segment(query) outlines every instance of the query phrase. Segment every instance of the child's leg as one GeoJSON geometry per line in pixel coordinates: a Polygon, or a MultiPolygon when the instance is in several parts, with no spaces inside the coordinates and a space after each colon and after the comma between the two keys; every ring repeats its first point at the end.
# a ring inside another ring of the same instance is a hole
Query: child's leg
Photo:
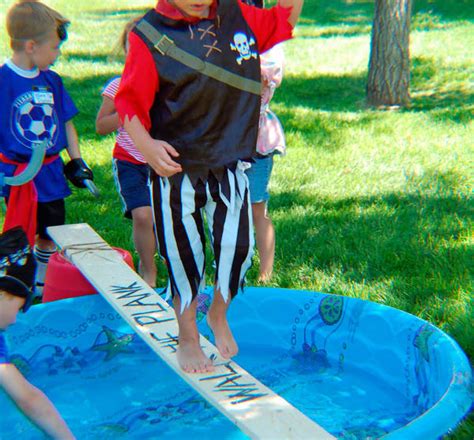
{"type": "Polygon", "coordinates": [[[42,296],[48,262],[51,256],[56,250],[56,246],[47,233],[47,227],[62,225],[65,223],[65,206],[64,199],[48,202],[39,202],[37,209],[37,230],[38,234],[34,251],[37,262],[37,268],[35,286],[35,290],[36,296],[42,296]]]}
{"type": "Polygon", "coordinates": [[[200,346],[196,321],[197,295],[203,285],[205,265],[205,237],[201,209],[206,197],[206,190],[201,181],[194,188],[188,178],[184,176],[181,181],[173,185],[167,178],[153,177],[152,195],[155,225],[161,255],[166,261],[169,277],[168,295],[173,295],[173,303],[179,327],[179,342],[177,352],[178,362],[182,369],[189,373],[210,371],[214,368],[210,359],[206,357],[200,346]]]}
{"type": "Polygon", "coordinates": [[[148,184],[149,170],[145,164],[136,164],[123,160],[113,159],[112,165],[115,183],[122,202],[124,216],[133,220],[133,236],[134,244],[140,259],[139,266],[139,273],[150,286],[155,287],[157,271],[154,258],[156,250],[156,238],[154,233],[150,191],[148,184]]]}
{"type": "Polygon", "coordinates": [[[226,314],[231,301],[229,297],[227,303],[224,299],[220,291],[216,288],[215,288],[213,301],[207,313],[207,321],[214,334],[216,346],[223,357],[226,359],[233,357],[238,353],[238,347],[228,324],[226,314]]]}
{"type": "Polygon", "coordinates": [[[260,257],[259,281],[267,281],[272,275],[274,261],[275,243],[275,233],[273,225],[267,213],[267,205],[269,198],[268,186],[273,166],[273,155],[258,157],[252,167],[246,171],[249,180],[250,196],[251,200],[257,247],[260,257]]]}
{"type": "Polygon", "coordinates": [[[178,363],[183,370],[189,373],[201,373],[213,371],[214,369],[211,359],[207,358],[200,347],[199,336],[196,321],[197,299],[193,300],[190,306],[186,307],[181,314],[181,301],[179,295],[175,295],[173,299],[173,304],[179,327],[179,344],[177,352],[178,363]]]}
{"type": "Polygon", "coordinates": [[[138,208],[133,209],[131,213],[133,221],[133,234],[134,244],[140,259],[139,264],[139,273],[147,283],[152,287],[156,287],[156,282],[157,270],[155,262],[156,242],[153,225],[153,218],[151,206],[143,206],[138,208]]]}
{"type": "Polygon", "coordinates": [[[212,238],[212,243],[216,264],[216,277],[214,298],[208,313],[208,323],[213,331],[217,348],[224,358],[229,358],[237,354],[238,347],[229,327],[226,314],[232,298],[236,295],[239,289],[243,286],[245,275],[251,264],[254,243],[252,217],[248,187],[248,180],[245,173],[238,167],[234,173],[228,172],[228,182],[224,179],[219,183],[209,178],[209,190],[213,198],[213,202],[206,205],[206,214],[212,238]],[[225,200],[222,195],[227,192],[222,187],[235,188],[229,192],[229,199],[225,200]],[[230,184],[233,179],[234,183],[230,184]]]}
{"type": "Polygon", "coordinates": [[[252,204],[253,219],[255,228],[256,238],[256,243],[260,258],[259,281],[268,281],[271,277],[273,269],[275,250],[275,233],[273,224],[268,214],[266,201],[252,204]]]}
{"type": "Polygon", "coordinates": [[[56,249],[56,245],[51,240],[43,239],[38,237],[33,251],[37,262],[36,276],[35,281],[35,296],[42,297],[47,267],[50,257],[55,253],[56,249]]]}

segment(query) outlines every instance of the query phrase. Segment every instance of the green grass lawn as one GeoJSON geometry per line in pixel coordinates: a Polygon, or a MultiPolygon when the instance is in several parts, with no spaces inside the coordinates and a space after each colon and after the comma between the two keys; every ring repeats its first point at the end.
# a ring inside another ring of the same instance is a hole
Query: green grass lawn
{"type": "MultiPolygon", "coordinates": [[[[455,338],[472,361],[474,357],[474,312],[472,296],[473,254],[472,220],[473,216],[474,64],[474,2],[470,0],[415,0],[411,41],[412,77],[410,108],[398,111],[375,111],[365,106],[365,92],[373,1],[351,0],[307,0],[295,39],[286,44],[287,62],[284,81],[274,98],[273,109],[281,118],[287,135],[288,155],[276,160],[271,185],[270,211],[276,228],[277,242],[274,285],[297,289],[316,290],[372,300],[404,310],[429,321],[455,338]]],[[[94,123],[102,87],[109,78],[120,73],[122,60],[112,55],[124,23],[152,4],[139,0],[79,1],[58,0],[46,2],[72,19],[69,37],[56,67],[81,112],[75,120],[84,157],[93,168],[102,196],[97,202],[85,191],[75,189],[67,203],[69,223],[88,222],[111,244],[132,250],[131,223],[123,217],[111,174],[111,152],[115,138],[95,135],[94,123]]],[[[474,419],[472,415],[448,438],[462,440],[474,439],[474,419]]],[[[8,41],[2,28],[0,44],[0,56],[8,56],[8,41]]],[[[4,22],[5,9],[14,2],[1,0],[0,21],[4,22]]],[[[255,264],[248,276],[249,285],[255,283],[257,270],[255,264]]],[[[166,272],[160,264],[159,285],[166,283],[166,272]]]]}

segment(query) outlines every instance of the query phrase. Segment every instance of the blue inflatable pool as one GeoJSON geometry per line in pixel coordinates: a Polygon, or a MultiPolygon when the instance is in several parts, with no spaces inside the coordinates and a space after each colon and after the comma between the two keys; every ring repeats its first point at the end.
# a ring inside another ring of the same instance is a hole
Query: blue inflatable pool
{"type": "MultiPolygon", "coordinates": [[[[409,314],[367,301],[312,292],[264,288],[249,288],[232,303],[229,318],[240,349],[236,362],[339,439],[436,439],[455,427],[472,406],[472,373],[467,358],[453,339],[432,325],[409,314]]],[[[247,437],[180,379],[144,344],[100,296],[96,295],[35,306],[8,330],[11,358],[29,380],[44,390],[59,409],[78,439],[207,439],[211,438],[242,439],[247,437]]],[[[0,431],[2,440],[41,439],[42,435],[14,406],[4,395],[0,393],[0,431]]],[[[203,318],[211,299],[208,292],[199,297],[200,332],[211,337],[203,318]]]]}

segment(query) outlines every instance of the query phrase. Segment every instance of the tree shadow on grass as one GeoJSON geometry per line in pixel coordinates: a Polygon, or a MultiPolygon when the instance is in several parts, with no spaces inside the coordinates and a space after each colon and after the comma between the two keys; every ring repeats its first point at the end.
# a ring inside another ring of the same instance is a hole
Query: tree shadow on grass
{"type": "Polygon", "coordinates": [[[319,25],[323,26],[338,25],[349,25],[364,23],[371,23],[373,16],[373,12],[374,8],[373,1],[367,0],[306,0],[303,9],[300,20],[301,25],[319,25]]]}
{"type": "MultiPolygon", "coordinates": [[[[350,27],[356,25],[371,25],[373,20],[374,12],[374,2],[369,0],[306,0],[303,9],[300,20],[299,25],[304,27],[308,25],[325,27],[342,26],[341,30],[345,27],[350,27]]],[[[414,16],[419,13],[427,13],[437,17],[442,21],[447,22],[452,22],[462,20],[472,20],[474,17],[474,3],[470,0],[417,0],[413,5],[412,15],[414,16]]],[[[339,32],[335,30],[335,36],[339,32]]]]}
{"type": "Polygon", "coordinates": [[[449,21],[470,20],[474,19],[474,3],[470,0],[416,0],[413,4],[413,15],[421,11],[428,11],[433,14],[439,16],[444,21],[449,21]]]}
{"type": "Polygon", "coordinates": [[[453,174],[434,173],[425,175],[420,185],[420,191],[411,193],[392,193],[375,196],[354,197],[336,200],[332,198],[294,191],[273,194],[270,200],[270,211],[274,219],[277,237],[277,259],[286,262],[280,268],[278,275],[282,287],[293,287],[299,283],[293,277],[298,268],[306,267],[310,277],[312,268],[337,277],[344,283],[372,286],[385,284],[384,303],[418,314],[436,324],[445,326],[473,359],[474,346],[467,336],[465,328],[471,318],[472,307],[460,305],[459,298],[470,291],[469,267],[472,263],[473,251],[465,242],[470,233],[469,225],[474,216],[472,201],[458,193],[456,183],[461,177],[453,174]]]}
{"type": "Polygon", "coordinates": [[[352,37],[361,35],[365,35],[370,32],[373,16],[373,2],[369,1],[350,1],[338,0],[332,1],[324,0],[320,1],[312,0],[306,0],[303,9],[298,25],[298,38],[320,38],[343,37],[352,37]]]}
{"type": "Polygon", "coordinates": [[[426,112],[436,119],[463,123],[467,123],[474,118],[474,92],[471,85],[472,80],[469,73],[473,70],[471,65],[444,65],[429,57],[414,57],[412,61],[412,102],[409,111],[417,111],[426,112]]]}
{"type": "MultiPolygon", "coordinates": [[[[464,123],[469,122],[474,116],[474,94],[470,85],[469,72],[473,70],[471,65],[461,65],[455,66],[438,64],[434,59],[426,57],[415,57],[412,61],[412,104],[406,111],[426,112],[435,119],[464,123]]],[[[282,106],[289,110],[295,107],[303,107],[313,110],[336,112],[359,112],[367,109],[366,98],[366,84],[367,78],[365,73],[353,75],[338,75],[286,76],[275,94],[272,103],[282,106]]]]}
{"type": "Polygon", "coordinates": [[[289,107],[300,106],[316,110],[339,111],[357,111],[365,107],[366,75],[342,75],[338,76],[326,75],[302,76],[288,76],[284,77],[282,84],[276,92],[272,102],[284,104],[289,107]]]}

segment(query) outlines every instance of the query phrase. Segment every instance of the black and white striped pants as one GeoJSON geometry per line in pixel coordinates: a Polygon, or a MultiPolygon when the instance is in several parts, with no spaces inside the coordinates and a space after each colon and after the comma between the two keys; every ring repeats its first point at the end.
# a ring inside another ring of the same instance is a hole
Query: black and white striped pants
{"type": "Polygon", "coordinates": [[[227,302],[230,293],[233,298],[243,285],[245,275],[251,264],[254,246],[252,215],[248,183],[243,167],[239,164],[235,171],[227,169],[220,181],[210,172],[206,184],[199,180],[194,185],[185,173],[180,180],[156,176],[152,179],[151,184],[154,218],[160,253],[167,263],[169,278],[167,290],[168,297],[178,294],[181,299],[181,313],[205,286],[205,252],[206,238],[203,214],[205,214],[216,265],[215,284],[227,302]]]}

